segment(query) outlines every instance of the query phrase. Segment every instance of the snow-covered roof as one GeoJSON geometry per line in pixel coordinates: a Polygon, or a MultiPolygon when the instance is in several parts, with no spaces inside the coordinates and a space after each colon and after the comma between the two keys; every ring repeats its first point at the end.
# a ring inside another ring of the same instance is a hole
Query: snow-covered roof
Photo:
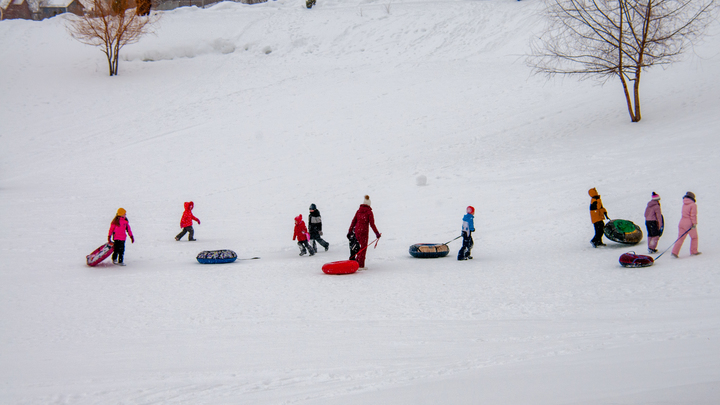
{"type": "Polygon", "coordinates": [[[39,10],[39,4],[40,0],[27,0],[28,2],[29,8],[30,6],[31,11],[36,12],[39,10]]]}
{"type": "Polygon", "coordinates": [[[15,2],[18,0],[0,0],[0,8],[4,9],[3,10],[7,8],[10,4],[11,3],[15,1],[15,2]]]}
{"type": "Polygon", "coordinates": [[[60,8],[67,7],[75,0],[41,0],[40,3],[40,7],[56,7],[60,8]]]}

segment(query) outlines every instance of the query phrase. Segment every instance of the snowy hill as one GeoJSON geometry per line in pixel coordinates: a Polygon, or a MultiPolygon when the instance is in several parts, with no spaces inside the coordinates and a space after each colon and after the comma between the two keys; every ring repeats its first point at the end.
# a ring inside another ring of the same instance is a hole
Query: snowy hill
{"type": "Polygon", "coordinates": [[[118,77],[108,77],[103,53],[70,39],[62,16],[40,22],[13,20],[0,22],[0,224],[0,402],[15,404],[191,404],[401,404],[712,404],[720,389],[720,274],[716,258],[718,214],[720,56],[719,26],[679,64],[645,73],[641,87],[643,121],[631,124],[619,85],[533,77],[523,58],[533,34],[542,28],[537,1],[322,1],[308,11],[302,1],[281,0],[253,6],[223,2],[207,9],[183,8],[163,13],[155,34],[123,49],[118,77]],[[652,191],[660,193],[667,226],[659,245],[662,251],[675,241],[683,194],[690,189],[698,196],[701,257],[688,257],[688,240],[678,260],[666,254],[649,269],[625,269],[616,260],[627,250],[645,253],[646,241],[631,247],[609,242],[606,248],[592,249],[587,190],[597,186],[610,215],[643,225],[643,211],[652,191]],[[330,277],[319,271],[323,263],[348,258],[346,230],[365,193],[370,195],[381,241],[368,255],[368,270],[347,276],[330,277]],[[127,267],[86,267],[83,258],[104,241],[116,208],[125,207],[137,241],[126,248],[127,267]],[[460,243],[453,241],[449,258],[416,260],[406,253],[412,243],[445,242],[458,235],[466,205],[476,207],[474,261],[454,261],[460,243]],[[292,237],[293,218],[313,203],[321,210],[329,251],[301,258],[292,237]],[[242,259],[260,255],[261,259],[205,267],[194,261],[198,251],[233,248],[242,259]],[[197,243],[174,241],[185,200],[195,202],[197,243]]]}

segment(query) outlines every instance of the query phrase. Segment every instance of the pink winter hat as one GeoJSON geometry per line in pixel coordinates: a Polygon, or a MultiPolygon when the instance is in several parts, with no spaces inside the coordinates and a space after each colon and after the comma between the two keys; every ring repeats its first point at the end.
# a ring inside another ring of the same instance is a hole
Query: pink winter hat
{"type": "Polygon", "coordinates": [[[659,195],[654,192],[652,194],[652,200],[657,201],[659,201],[661,199],[659,195]]]}

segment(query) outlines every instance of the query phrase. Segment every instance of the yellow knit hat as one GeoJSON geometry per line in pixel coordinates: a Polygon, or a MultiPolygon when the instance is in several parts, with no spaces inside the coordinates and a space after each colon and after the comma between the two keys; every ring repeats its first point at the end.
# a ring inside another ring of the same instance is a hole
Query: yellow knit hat
{"type": "Polygon", "coordinates": [[[117,215],[120,216],[125,216],[126,214],[126,210],[123,208],[119,208],[117,212],[117,215]]]}

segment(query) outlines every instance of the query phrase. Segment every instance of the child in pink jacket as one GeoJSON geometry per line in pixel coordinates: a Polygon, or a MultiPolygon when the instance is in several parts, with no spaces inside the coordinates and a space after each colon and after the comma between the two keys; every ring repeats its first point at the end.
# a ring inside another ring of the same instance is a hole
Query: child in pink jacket
{"type": "Polygon", "coordinates": [[[677,258],[686,237],[689,235],[691,239],[690,251],[691,255],[697,255],[702,254],[698,250],[697,216],[697,210],[695,193],[687,192],[683,198],[682,217],[678,227],[679,237],[672,250],[672,256],[677,258]]]}
{"type": "Polygon", "coordinates": [[[293,239],[298,241],[297,243],[300,249],[300,256],[302,256],[309,252],[309,256],[313,256],[316,252],[308,242],[309,238],[309,234],[305,224],[302,218],[301,214],[295,218],[295,223],[293,239]]]}
{"type": "Polygon", "coordinates": [[[115,217],[111,223],[108,236],[108,243],[113,242],[113,250],[112,259],[113,263],[122,266],[126,266],[123,262],[126,237],[126,233],[130,236],[132,244],[135,241],[130,227],[129,222],[125,216],[127,211],[123,208],[119,208],[115,217]]]}
{"type": "Polygon", "coordinates": [[[651,253],[657,253],[657,246],[664,229],[664,221],[660,204],[660,196],[653,191],[651,198],[651,200],[647,205],[644,216],[645,217],[648,240],[648,251],[651,253]]]}

